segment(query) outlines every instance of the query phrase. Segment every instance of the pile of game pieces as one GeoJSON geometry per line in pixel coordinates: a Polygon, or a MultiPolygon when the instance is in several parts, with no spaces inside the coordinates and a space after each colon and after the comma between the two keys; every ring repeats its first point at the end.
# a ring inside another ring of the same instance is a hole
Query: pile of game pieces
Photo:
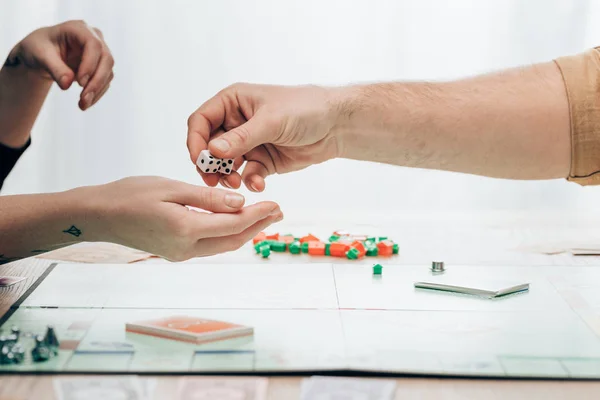
{"type": "MultiPolygon", "coordinates": [[[[25,358],[25,350],[23,346],[19,341],[23,335],[18,327],[13,326],[9,335],[0,335],[0,365],[13,364],[22,364],[25,358]]],[[[59,346],[59,342],[53,327],[48,325],[45,336],[40,335],[35,338],[36,345],[31,352],[32,358],[34,362],[39,362],[46,361],[58,354],[59,346]]],[[[24,334],[26,337],[32,335],[24,334]]]]}
{"type": "Polygon", "coordinates": [[[322,256],[344,257],[353,260],[359,259],[365,256],[373,257],[380,256],[391,256],[399,253],[399,246],[391,240],[386,237],[378,237],[362,235],[355,235],[342,231],[334,231],[327,241],[323,241],[311,234],[301,237],[296,237],[291,234],[281,235],[277,233],[268,235],[263,232],[259,233],[253,240],[254,246],[256,253],[267,259],[271,252],[284,252],[288,251],[293,254],[307,253],[311,255],[322,256]]]}
{"type": "Polygon", "coordinates": [[[197,160],[196,165],[202,172],[207,173],[220,173],[228,175],[233,171],[233,159],[220,159],[214,156],[207,150],[202,150],[197,160]]]}
{"type": "Polygon", "coordinates": [[[23,346],[19,342],[20,332],[19,328],[13,327],[10,334],[7,336],[0,336],[0,365],[11,364],[19,364],[23,362],[25,352],[23,346]]]}

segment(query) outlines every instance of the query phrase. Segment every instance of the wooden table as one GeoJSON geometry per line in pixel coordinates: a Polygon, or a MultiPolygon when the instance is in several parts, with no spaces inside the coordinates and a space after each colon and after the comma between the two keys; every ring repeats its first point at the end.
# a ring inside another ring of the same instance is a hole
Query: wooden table
{"type": "MultiPolygon", "coordinates": [[[[520,380],[464,379],[398,378],[396,399],[468,399],[472,398],[485,399],[517,399],[521,398],[534,399],[585,399],[600,398],[600,382],[569,381],[520,380]]],[[[0,376],[0,400],[31,399],[42,400],[55,398],[52,388],[52,376],[18,375],[0,376]]],[[[27,280],[7,288],[0,289],[0,314],[3,315],[18,298],[28,289],[53,261],[37,259],[28,259],[0,266],[0,275],[8,275],[27,276],[27,280]]],[[[302,377],[271,377],[269,381],[268,399],[299,399],[302,377]]],[[[154,399],[174,399],[174,390],[180,377],[157,376],[159,377],[144,376],[139,379],[156,379],[157,383],[154,399]]],[[[206,379],[200,376],[196,379],[206,379]]]]}

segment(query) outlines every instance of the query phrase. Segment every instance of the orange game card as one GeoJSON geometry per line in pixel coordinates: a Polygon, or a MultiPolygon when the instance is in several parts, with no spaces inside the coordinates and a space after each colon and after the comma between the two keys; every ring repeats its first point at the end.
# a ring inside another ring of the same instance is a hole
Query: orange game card
{"type": "Polygon", "coordinates": [[[131,323],[126,323],[126,331],[129,332],[188,342],[195,343],[201,343],[244,336],[248,336],[253,334],[253,328],[221,321],[211,320],[185,316],[173,316],[165,318],[131,323]]]}

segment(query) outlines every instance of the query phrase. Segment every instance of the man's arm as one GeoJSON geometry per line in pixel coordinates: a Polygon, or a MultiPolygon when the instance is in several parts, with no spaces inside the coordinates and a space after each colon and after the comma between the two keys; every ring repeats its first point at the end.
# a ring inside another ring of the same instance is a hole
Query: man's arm
{"type": "Polygon", "coordinates": [[[333,134],[341,136],[340,156],[347,158],[387,163],[402,166],[453,171],[509,179],[544,179],[565,178],[569,176],[571,159],[569,105],[561,73],[553,62],[447,83],[392,83],[349,87],[340,91],[340,108],[342,112],[333,134]]]}
{"type": "MultiPolygon", "coordinates": [[[[264,178],[270,174],[290,172],[337,157],[386,163],[402,166],[452,171],[501,178],[538,180],[542,179],[571,178],[583,159],[597,160],[598,167],[591,166],[583,169],[600,171],[600,100],[595,100],[597,114],[591,113],[586,101],[574,101],[567,78],[574,77],[583,90],[591,93],[586,99],[600,99],[595,82],[589,75],[600,76],[600,58],[597,53],[585,65],[571,68],[565,75],[565,62],[550,62],[449,82],[406,82],[373,84],[331,88],[311,86],[295,87],[237,84],[225,89],[203,104],[188,120],[188,148],[193,163],[202,149],[208,149],[218,158],[237,158],[237,166],[246,161],[244,171],[221,177],[216,174],[201,174],[207,184],[213,186],[220,182],[228,187],[238,188],[243,181],[250,190],[261,192],[265,186],[264,178]],[[582,138],[595,143],[599,154],[583,154],[589,148],[584,139],[576,141],[577,146],[572,146],[572,138],[582,138]],[[592,128],[580,135],[579,122],[585,118],[593,118],[592,128]]],[[[579,61],[591,55],[572,56],[579,61]]]]}

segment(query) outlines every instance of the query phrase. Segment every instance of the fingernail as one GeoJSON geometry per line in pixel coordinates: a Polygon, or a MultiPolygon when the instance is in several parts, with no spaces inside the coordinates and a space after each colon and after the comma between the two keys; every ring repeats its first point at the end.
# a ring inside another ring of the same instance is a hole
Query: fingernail
{"type": "Polygon", "coordinates": [[[61,87],[62,88],[66,88],[69,82],[69,78],[66,74],[59,79],[59,83],[61,87]]]}
{"type": "Polygon", "coordinates": [[[280,207],[278,207],[274,209],[270,212],[269,216],[275,216],[279,214],[281,214],[281,212],[279,208],[280,207]]]}
{"type": "Polygon", "coordinates": [[[234,208],[238,208],[242,206],[244,202],[244,198],[241,194],[231,193],[226,195],[224,201],[227,206],[234,208]]]}
{"type": "Polygon", "coordinates": [[[220,181],[221,185],[227,188],[232,189],[233,189],[229,184],[226,179],[221,179],[220,181]]]}
{"type": "Polygon", "coordinates": [[[228,151],[230,147],[228,142],[222,139],[215,139],[215,140],[211,142],[211,146],[218,150],[222,152],[226,152],[228,151]]]}
{"type": "Polygon", "coordinates": [[[283,215],[282,212],[279,216],[279,217],[276,218],[275,222],[279,222],[279,221],[283,220],[283,215]]]}
{"type": "Polygon", "coordinates": [[[259,191],[256,185],[252,182],[251,181],[249,185],[251,189],[252,190],[256,192],[258,192],[259,191]]]}
{"type": "Polygon", "coordinates": [[[82,79],[81,77],[80,84],[80,86],[83,87],[88,83],[89,79],[89,75],[85,75],[82,79]]]}
{"type": "Polygon", "coordinates": [[[87,93],[84,97],[83,101],[86,108],[90,106],[92,103],[94,96],[94,92],[87,93]]]}

